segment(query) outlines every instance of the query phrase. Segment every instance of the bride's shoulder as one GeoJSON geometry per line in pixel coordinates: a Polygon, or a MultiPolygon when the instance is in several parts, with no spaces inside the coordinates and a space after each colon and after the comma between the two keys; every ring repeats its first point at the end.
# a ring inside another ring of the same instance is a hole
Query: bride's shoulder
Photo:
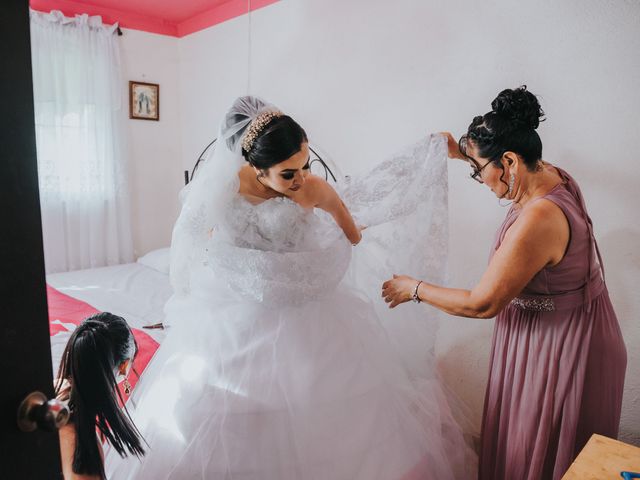
{"type": "Polygon", "coordinates": [[[305,179],[305,188],[301,189],[301,191],[308,202],[316,204],[321,202],[331,196],[335,196],[336,193],[333,187],[324,179],[315,175],[311,174],[305,179]]]}
{"type": "Polygon", "coordinates": [[[314,174],[309,174],[305,180],[306,185],[313,190],[317,190],[319,191],[327,188],[331,188],[330,184],[324,179],[314,174]]]}

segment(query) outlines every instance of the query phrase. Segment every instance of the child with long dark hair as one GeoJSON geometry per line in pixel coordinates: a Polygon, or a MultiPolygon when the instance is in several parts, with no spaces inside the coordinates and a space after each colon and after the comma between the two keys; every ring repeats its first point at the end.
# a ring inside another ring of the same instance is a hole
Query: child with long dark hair
{"type": "Polygon", "coordinates": [[[125,402],[116,386],[124,379],[127,388],[126,379],[137,353],[137,345],[130,328],[124,319],[111,313],[103,312],[89,317],[82,322],[73,333],[65,347],[56,382],[56,392],[59,399],[68,401],[72,414],[69,424],[60,430],[60,444],[64,479],[105,479],[102,447],[96,429],[100,432],[100,436],[110,444],[122,457],[128,453],[140,456],[144,455],[141,436],[126,412],[118,405],[125,402]]]}

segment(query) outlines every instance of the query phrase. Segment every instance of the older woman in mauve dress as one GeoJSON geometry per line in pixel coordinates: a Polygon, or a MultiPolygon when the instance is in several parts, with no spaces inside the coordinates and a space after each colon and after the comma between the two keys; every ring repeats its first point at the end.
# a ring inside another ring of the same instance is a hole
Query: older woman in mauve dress
{"type": "Polygon", "coordinates": [[[618,432],[627,357],[621,331],[607,291],[602,260],[580,189],[569,173],[542,160],[542,143],[536,131],[543,114],[536,97],[524,87],[501,92],[492,104],[492,111],[474,119],[458,146],[450,136],[450,156],[467,160],[473,168],[472,177],[490,188],[500,198],[510,199],[513,203],[497,235],[490,263],[479,283],[471,291],[439,287],[405,276],[396,276],[383,284],[383,296],[392,308],[409,300],[426,302],[450,314],[475,318],[496,317],[483,417],[479,472],[480,480],[517,480],[560,479],[592,434],[596,433],[615,438],[618,432]]]}

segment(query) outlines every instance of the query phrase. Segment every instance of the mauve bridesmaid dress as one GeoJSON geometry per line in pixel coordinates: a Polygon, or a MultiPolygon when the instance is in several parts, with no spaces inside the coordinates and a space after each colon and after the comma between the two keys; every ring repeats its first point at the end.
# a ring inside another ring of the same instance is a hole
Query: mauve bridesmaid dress
{"type": "MultiPolygon", "coordinates": [[[[566,254],[559,264],[544,269],[537,273],[521,293],[496,317],[483,419],[479,471],[479,480],[517,480],[560,479],[591,435],[596,433],[615,438],[618,434],[626,363],[626,350],[616,316],[608,295],[601,258],[580,190],[574,179],[562,170],[557,169],[564,181],[543,197],[561,208],[569,222],[571,233],[566,254]]],[[[507,230],[517,218],[520,210],[512,207],[497,235],[495,250],[499,246],[507,230]]]]}

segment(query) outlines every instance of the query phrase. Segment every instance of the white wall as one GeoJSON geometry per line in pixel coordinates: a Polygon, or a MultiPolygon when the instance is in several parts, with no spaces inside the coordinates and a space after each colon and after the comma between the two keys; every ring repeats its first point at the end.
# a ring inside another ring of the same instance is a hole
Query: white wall
{"type": "Polygon", "coordinates": [[[123,120],[126,126],[130,166],[130,183],[134,250],[137,257],[155,248],[169,246],[172,227],[179,211],[178,192],[183,184],[183,177],[180,159],[180,139],[181,123],[178,78],[179,59],[177,38],[132,30],[124,29],[124,35],[120,38],[124,93],[124,103],[123,120]],[[134,120],[128,118],[128,80],[160,84],[160,121],[134,120]]]}
{"type": "MultiPolygon", "coordinates": [[[[427,1],[397,0],[391,1],[285,0],[253,13],[251,92],[265,97],[296,117],[319,145],[348,170],[360,170],[426,132],[448,130],[461,135],[474,115],[488,111],[490,102],[501,89],[526,83],[540,98],[549,119],[539,129],[544,145],[544,158],[569,170],[582,185],[607,267],[607,280],[630,353],[620,437],[640,445],[640,322],[640,264],[639,165],[636,160],[640,135],[640,55],[640,6],[637,2],[587,0],[523,2],[500,0],[489,2],[431,0],[427,1]]],[[[182,160],[187,167],[215,133],[221,115],[234,97],[247,91],[247,17],[242,17],[183,38],[179,41],[182,160]]],[[[467,179],[467,170],[462,164],[450,166],[451,236],[451,286],[470,288],[483,272],[495,231],[505,213],[491,192],[467,179]]],[[[470,404],[477,424],[481,415],[493,321],[445,319],[436,351],[447,382],[470,404]]]]}

